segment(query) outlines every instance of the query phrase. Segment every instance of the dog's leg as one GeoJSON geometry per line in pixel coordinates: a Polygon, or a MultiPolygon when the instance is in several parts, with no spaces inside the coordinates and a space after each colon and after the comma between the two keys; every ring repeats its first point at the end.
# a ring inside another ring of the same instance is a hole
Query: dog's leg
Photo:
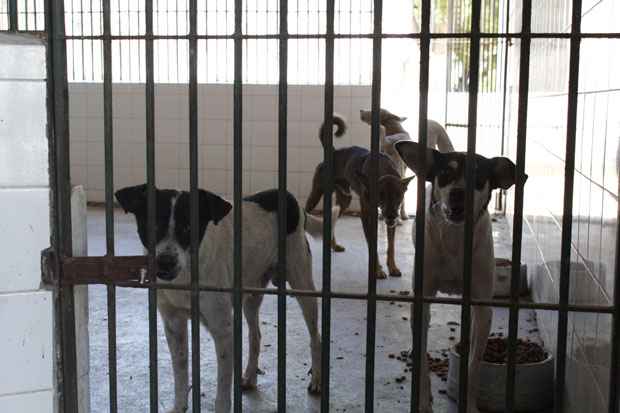
{"type": "MultiPolygon", "coordinates": [[[[408,220],[409,216],[406,211],[405,200],[405,199],[406,191],[403,197],[403,200],[400,207],[400,219],[403,220],[408,220]]],[[[399,165],[401,177],[405,177],[406,170],[406,166],[402,160],[400,160],[399,165]]]]}
{"type": "MultiPolygon", "coordinates": [[[[370,211],[362,197],[360,197],[361,211],[361,216],[362,224],[367,245],[369,245],[370,223],[370,219],[369,217],[370,211]]],[[[387,278],[387,276],[380,264],[378,255],[377,250],[371,252],[369,248],[369,254],[375,254],[376,258],[376,278],[381,279],[387,278]]]]}
{"type": "Polygon", "coordinates": [[[312,182],[311,191],[307,199],[305,208],[306,212],[310,212],[314,209],[321,199],[323,192],[321,184],[323,173],[322,174],[323,168],[321,163],[317,167],[313,176],[312,182]]]}
{"type": "Polygon", "coordinates": [[[492,308],[484,306],[473,306],[472,311],[473,315],[472,320],[471,340],[472,346],[468,363],[469,367],[468,406],[468,413],[478,413],[477,403],[477,399],[479,392],[480,366],[486,347],[487,342],[491,327],[492,317],[492,308]]]}
{"type": "MultiPolygon", "coordinates": [[[[308,386],[308,391],[312,394],[319,394],[321,389],[321,341],[318,326],[318,312],[317,299],[314,297],[306,297],[298,296],[297,299],[302,311],[303,316],[307,326],[310,337],[311,359],[311,380],[308,386]]],[[[299,250],[289,252],[287,262],[289,263],[287,271],[287,278],[292,289],[314,291],[316,290],[312,277],[312,264],[310,255],[304,255],[300,257],[299,250]]]]}
{"type": "Polygon", "coordinates": [[[395,262],[395,227],[388,227],[387,230],[388,243],[387,256],[387,264],[390,276],[395,277],[401,277],[402,275],[401,271],[400,271],[395,262]]]}
{"type": "Polygon", "coordinates": [[[210,331],[214,341],[217,360],[217,388],[215,402],[215,413],[229,413],[231,406],[231,391],[233,371],[233,352],[232,307],[230,297],[212,293],[203,293],[201,296],[201,303],[200,308],[202,319],[208,330],[210,331]]]}
{"type": "Polygon", "coordinates": [[[242,383],[242,388],[245,390],[255,389],[257,384],[257,379],[259,355],[260,351],[261,335],[259,324],[259,312],[260,306],[263,300],[263,294],[257,295],[250,295],[244,300],[243,309],[248,325],[249,329],[248,333],[249,339],[248,361],[242,383]]]}
{"type": "MultiPolygon", "coordinates": [[[[420,349],[413,348],[412,353],[412,357],[421,357],[420,386],[420,413],[432,413],[432,400],[430,376],[427,354],[427,349],[428,331],[430,323],[430,304],[424,304],[423,309],[421,333],[421,345],[420,349]]],[[[415,327],[414,324],[414,306],[411,304],[411,309],[410,320],[412,333],[415,327]]]]}
{"type": "Polygon", "coordinates": [[[314,209],[321,199],[321,198],[323,194],[320,188],[321,187],[319,187],[313,185],[311,192],[308,197],[306,204],[305,211],[310,212],[314,209]]]}
{"type": "Polygon", "coordinates": [[[163,320],[165,334],[171,356],[174,379],[175,397],[174,406],[170,413],[180,413],[185,412],[187,408],[188,386],[188,328],[187,326],[188,318],[186,313],[167,306],[160,306],[159,310],[163,320]]]}
{"type": "MultiPolygon", "coordinates": [[[[340,208],[340,215],[342,215],[347,209],[349,207],[352,200],[352,196],[343,189],[336,187],[335,191],[336,195],[336,201],[340,208]]],[[[345,247],[337,243],[334,235],[331,242],[332,244],[332,249],[337,252],[341,252],[345,251],[345,247]]]]}

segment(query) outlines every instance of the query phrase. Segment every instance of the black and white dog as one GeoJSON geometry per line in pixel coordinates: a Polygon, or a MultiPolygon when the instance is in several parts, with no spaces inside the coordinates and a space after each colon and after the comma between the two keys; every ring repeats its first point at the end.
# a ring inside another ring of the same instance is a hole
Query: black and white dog
{"type": "MultiPolygon", "coordinates": [[[[264,287],[277,276],[277,225],[278,194],[276,190],[270,190],[245,198],[242,204],[242,266],[244,287],[264,287]]],[[[186,192],[157,189],[156,194],[157,215],[156,242],[156,255],[159,279],[175,284],[188,284],[190,280],[190,194],[186,192]]],[[[200,214],[199,227],[200,244],[199,251],[199,276],[201,285],[229,288],[233,287],[233,217],[231,204],[215,194],[200,189],[199,196],[200,214]]],[[[233,357],[232,304],[230,294],[211,292],[200,292],[200,319],[212,335],[217,355],[217,392],[215,402],[215,413],[230,412],[233,357]]],[[[158,309],[162,317],[172,360],[175,388],[175,404],[171,412],[183,412],[187,409],[188,379],[188,334],[187,323],[190,316],[190,292],[163,289],[158,291],[158,309]]],[[[286,280],[292,288],[302,290],[315,290],[312,275],[312,259],[305,232],[318,237],[322,236],[322,220],[306,214],[292,195],[287,195],[287,267],[286,280]]],[[[263,296],[247,294],[243,299],[243,311],[249,326],[249,357],[242,384],[245,389],[256,388],[260,347],[259,310],[263,296]]],[[[321,358],[316,297],[298,297],[311,340],[311,380],[308,389],[312,394],[320,392],[321,358]]],[[[148,245],[147,201],[146,184],[122,189],[114,194],[124,210],[135,215],[140,238],[144,246],[148,245]]],[[[335,223],[339,210],[335,208],[332,214],[335,223]]]]}
{"type": "MultiPolygon", "coordinates": [[[[464,229],[465,211],[465,172],[466,154],[461,152],[442,153],[436,150],[425,148],[412,140],[396,141],[395,147],[403,160],[418,176],[423,173],[432,185],[427,187],[423,279],[423,292],[425,296],[435,296],[438,292],[457,295],[463,294],[464,229]],[[426,149],[426,167],[424,172],[418,161],[418,152],[426,149]]],[[[473,299],[487,300],[493,298],[495,263],[491,219],[487,209],[493,189],[509,189],[515,182],[515,164],[505,157],[486,158],[476,154],[475,161],[475,181],[473,211],[474,216],[473,237],[472,278],[471,291],[473,299]]],[[[476,402],[478,391],[480,364],[486,345],[491,326],[492,311],[490,307],[472,306],[471,350],[469,360],[468,413],[478,413],[476,402]]],[[[419,350],[422,355],[421,413],[432,413],[429,370],[426,353],[430,313],[428,304],[424,304],[423,317],[422,346],[419,350]]],[[[413,242],[415,248],[415,225],[413,231],[413,242]]],[[[413,329],[413,306],[411,320],[413,329]]]]}

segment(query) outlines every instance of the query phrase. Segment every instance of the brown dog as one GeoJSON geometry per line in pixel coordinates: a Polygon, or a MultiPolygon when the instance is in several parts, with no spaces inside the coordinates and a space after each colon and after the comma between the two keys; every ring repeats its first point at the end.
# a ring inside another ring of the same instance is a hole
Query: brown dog
{"type": "MultiPolygon", "coordinates": [[[[334,159],[333,176],[335,185],[336,201],[340,207],[342,214],[348,207],[352,201],[351,189],[359,196],[361,207],[361,216],[365,238],[368,243],[370,227],[370,210],[369,187],[370,153],[368,149],[356,146],[334,150],[334,159]]],[[[396,265],[394,247],[395,229],[400,209],[407,186],[412,178],[402,179],[399,171],[393,161],[385,154],[379,152],[378,169],[378,205],[387,227],[388,242],[387,259],[387,264],[390,276],[399,277],[401,272],[396,265]]],[[[306,211],[311,212],[321,199],[323,194],[322,185],[326,167],[321,163],[316,168],[312,184],[312,189],[306,204],[306,211]]],[[[338,127],[335,133],[335,137],[340,137],[346,132],[346,124],[340,116],[333,115],[334,124],[338,127]]],[[[377,257],[376,278],[386,278],[386,275],[377,257]]],[[[344,251],[344,247],[338,245],[334,237],[332,241],[332,246],[335,251],[344,251]]],[[[319,138],[323,144],[323,128],[327,125],[322,125],[319,134],[319,138]]]]}

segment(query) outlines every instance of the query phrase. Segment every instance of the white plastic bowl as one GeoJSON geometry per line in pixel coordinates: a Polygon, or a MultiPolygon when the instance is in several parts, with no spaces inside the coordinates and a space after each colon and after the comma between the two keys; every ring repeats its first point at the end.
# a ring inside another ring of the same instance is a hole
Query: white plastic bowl
{"type": "MultiPolygon", "coordinates": [[[[553,402],[554,367],[553,357],[550,353],[545,360],[540,362],[516,365],[515,390],[515,412],[537,412],[552,406],[553,402]]],[[[481,364],[480,387],[478,398],[478,408],[487,412],[505,412],[506,368],[506,364],[491,363],[483,361],[481,364]]],[[[453,347],[449,353],[448,387],[447,393],[450,398],[456,400],[458,395],[460,356],[453,347]]]]}

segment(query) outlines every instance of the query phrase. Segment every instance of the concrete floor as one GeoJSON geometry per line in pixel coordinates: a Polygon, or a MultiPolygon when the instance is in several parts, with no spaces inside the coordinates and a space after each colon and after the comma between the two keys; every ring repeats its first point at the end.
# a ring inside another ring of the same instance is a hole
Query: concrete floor
{"type": "MultiPolygon", "coordinates": [[[[366,319],[366,302],[351,300],[332,300],[331,385],[331,410],[335,412],[362,412],[364,403],[366,319]]],[[[117,343],[119,412],[140,412],[148,410],[149,390],[148,359],[148,312],[146,290],[117,289],[117,343]]],[[[394,379],[403,375],[404,364],[387,356],[410,348],[409,307],[403,304],[377,303],[375,407],[378,412],[408,412],[411,382],[409,373],[403,383],[397,384],[394,379]]],[[[289,299],[287,309],[287,388],[288,410],[292,412],[318,412],[320,399],[306,393],[309,356],[308,335],[295,299],[289,299]]],[[[359,218],[345,217],[337,225],[338,240],[348,248],[346,252],[332,255],[332,290],[340,292],[365,292],[367,288],[367,253],[359,218]]],[[[91,404],[93,412],[108,412],[107,316],[105,287],[93,286],[90,290],[90,310],[91,404]]],[[[263,339],[260,367],[266,374],[259,376],[258,390],[244,395],[244,409],[249,412],[272,412],[276,410],[277,354],[276,297],[266,297],[261,312],[263,339]]],[[[413,262],[411,220],[397,229],[397,262],[403,273],[403,277],[377,281],[379,293],[410,291],[413,262]]],[[[449,331],[448,321],[460,321],[460,310],[457,306],[433,305],[431,326],[429,334],[429,352],[435,357],[454,343],[449,337],[460,333],[449,331]]],[[[212,340],[204,328],[201,332],[201,382],[203,411],[212,411],[215,391],[215,361],[212,340]]],[[[159,381],[160,409],[164,412],[173,405],[173,385],[170,358],[161,323],[158,319],[159,381]]],[[[116,211],[116,246],[118,255],[142,254],[142,247],[136,233],[133,217],[116,211]]],[[[89,255],[103,255],[105,248],[105,229],[103,209],[91,208],[88,215],[89,255]]],[[[446,384],[433,374],[433,392],[436,412],[456,412],[455,405],[440,390],[446,388],[446,384]]],[[[510,257],[510,240],[505,222],[500,220],[495,225],[496,253],[497,257],[510,257]]],[[[314,263],[314,278],[318,289],[321,285],[321,242],[310,240],[314,263]]],[[[523,310],[520,315],[520,336],[530,336],[535,324],[533,313],[523,310]]],[[[493,332],[507,332],[507,311],[495,308],[493,332]]],[[[380,260],[385,260],[386,240],[385,229],[381,224],[379,232],[380,260]]],[[[247,346],[244,332],[244,354],[247,346]]]]}

